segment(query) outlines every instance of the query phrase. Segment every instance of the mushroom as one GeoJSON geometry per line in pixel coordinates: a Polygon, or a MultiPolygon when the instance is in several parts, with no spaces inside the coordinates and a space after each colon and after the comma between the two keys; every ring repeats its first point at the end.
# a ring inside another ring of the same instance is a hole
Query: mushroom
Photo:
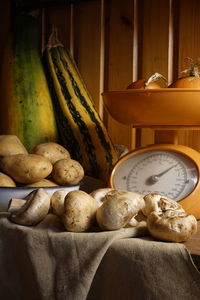
{"type": "Polygon", "coordinates": [[[107,197],[105,197],[107,193],[115,189],[109,188],[100,188],[98,189],[97,189],[91,192],[90,195],[94,198],[95,198],[96,201],[99,208],[101,206],[106,198],[107,197]]]}
{"type": "Polygon", "coordinates": [[[167,210],[167,211],[161,214],[159,214],[155,211],[151,213],[150,214],[147,218],[147,227],[151,235],[155,238],[162,241],[181,242],[188,240],[191,236],[197,232],[197,222],[196,218],[192,215],[189,215],[184,212],[173,210],[167,210]]]}
{"type": "Polygon", "coordinates": [[[15,212],[21,208],[26,202],[27,201],[23,199],[11,198],[8,204],[8,208],[7,211],[11,213],[15,212]]]}
{"type": "Polygon", "coordinates": [[[144,199],[145,205],[142,210],[142,213],[146,216],[148,216],[151,212],[155,212],[158,213],[158,214],[170,209],[171,210],[178,210],[182,212],[184,212],[184,210],[179,203],[169,198],[156,193],[151,193],[146,195],[145,194],[144,199]]]}
{"type": "Polygon", "coordinates": [[[61,216],[64,212],[64,205],[65,197],[69,192],[69,190],[58,190],[53,193],[50,200],[50,206],[53,214],[58,215],[56,216],[61,216]]]}
{"type": "Polygon", "coordinates": [[[104,198],[103,204],[97,209],[96,217],[99,227],[104,230],[116,230],[126,226],[131,219],[135,216],[144,205],[144,201],[142,195],[133,192],[118,190],[112,190],[106,194],[104,198]]]}
{"type": "Polygon", "coordinates": [[[10,217],[9,218],[11,221],[21,225],[35,225],[45,218],[48,213],[50,206],[50,197],[48,193],[45,189],[41,188],[33,191],[25,197],[26,202],[25,203],[22,207],[15,212],[11,213],[10,217]]]}

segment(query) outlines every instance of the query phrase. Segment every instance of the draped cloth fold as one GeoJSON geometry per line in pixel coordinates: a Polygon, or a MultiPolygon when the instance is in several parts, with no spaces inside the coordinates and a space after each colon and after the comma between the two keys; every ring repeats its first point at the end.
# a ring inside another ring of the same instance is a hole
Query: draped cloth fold
{"type": "Polygon", "coordinates": [[[151,239],[147,234],[146,228],[142,226],[137,228],[126,228],[115,231],[95,231],[84,233],[78,233],[66,232],[56,216],[48,215],[46,219],[38,225],[33,227],[22,226],[9,222],[7,213],[0,213],[0,299],[5,300],[111,300],[148,300],[173,299],[182,300],[200,300],[200,275],[193,264],[190,256],[183,244],[158,242],[151,239]]]}

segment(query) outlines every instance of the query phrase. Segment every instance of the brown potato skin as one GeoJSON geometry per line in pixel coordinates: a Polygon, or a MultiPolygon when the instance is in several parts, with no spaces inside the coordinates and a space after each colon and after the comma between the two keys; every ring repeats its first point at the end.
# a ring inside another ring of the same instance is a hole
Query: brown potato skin
{"type": "Polygon", "coordinates": [[[12,177],[15,182],[28,184],[31,183],[38,181],[45,178],[46,177],[52,172],[53,167],[50,161],[46,158],[42,156],[34,154],[18,154],[14,155],[6,156],[0,159],[0,168],[3,172],[12,177]]]}
{"type": "Polygon", "coordinates": [[[84,170],[80,163],[79,162],[72,159],[63,159],[56,162],[53,167],[52,175],[52,179],[57,183],[60,185],[73,185],[77,184],[83,179],[84,175],[84,170]]]}
{"type": "Polygon", "coordinates": [[[51,161],[52,164],[55,164],[55,162],[62,159],[66,159],[70,158],[70,154],[67,149],[62,146],[62,145],[52,142],[47,142],[49,143],[44,143],[40,144],[33,148],[32,153],[35,154],[41,155],[47,158],[51,161]]]}
{"type": "Polygon", "coordinates": [[[72,191],[67,194],[64,201],[64,212],[61,218],[64,226],[67,231],[76,232],[84,232],[89,230],[93,224],[95,220],[95,218],[97,207],[96,200],[91,196],[85,192],[80,190],[76,190],[78,191],[72,191]]]}
{"type": "Polygon", "coordinates": [[[11,177],[5,174],[0,172],[0,187],[16,187],[16,184],[11,177]]]}
{"type": "Polygon", "coordinates": [[[0,135],[0,156],[15,155],[15,154],[26,153],[26,154],[28,153],[24,146],[16,135],[0,135]]]}

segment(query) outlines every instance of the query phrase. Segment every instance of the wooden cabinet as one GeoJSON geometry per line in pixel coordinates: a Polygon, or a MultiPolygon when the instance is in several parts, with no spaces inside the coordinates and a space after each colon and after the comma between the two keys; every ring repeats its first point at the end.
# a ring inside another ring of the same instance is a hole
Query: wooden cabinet
{"type": "MultiPolygon", "coordinates": [[[[156,71],[166,77],[169,83],[176,79],[186,67],[184,59],[190,57],[196,60],[200,55],[200,0],[114,0],[56,1],[50,0],[30,1],[16,0],[17,8],[39,8],[42,15],[41,31],[42,47],[46,44],[53,24],[57,27],[60,41],[71,50],[78,65],[79,69],[99,111],[107,126],[114,143],[123,144],[131,148],[135,148],[136,138],[135,129],[121,124],[112,119],[104,109],[101,94],[105,90],[118,90],[125,89],[133,81],[139,78],[147,78],[156,71]]],[[[190,146],[198,150],[200,149],[200,130],[180,130],[178,134],[178,143],[190,146]]],[[[10,13],[8,1],[1,1],[1,19],[3,18],[5,26],[1,26],[1,43],[5,38],[6,34],[13,11],[10,13]]],[[[155,133],[153,129],[141,129],[139,133],[141,137],[141,145],[153,143],[155,133]]]]}

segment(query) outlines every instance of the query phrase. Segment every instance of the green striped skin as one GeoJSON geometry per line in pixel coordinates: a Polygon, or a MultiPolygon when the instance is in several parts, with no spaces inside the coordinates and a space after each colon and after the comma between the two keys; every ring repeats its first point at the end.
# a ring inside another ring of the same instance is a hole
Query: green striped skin
{"type": "Polygon", "coordinates": [[[107,131],[101,119],[89,94],[77,67],[68,50],[60,45],[49,48],[47,48],[45,54],[45,60],[49,81],[52,88],[52,91],[60,134],[62,138],[62,144],[69,150],[72,157],[73,158],[81,163],[87,175],[107,181],[111,171],[118,158],[117,153],[110,139],[107,131]]]}
{"type": "Polygon", "coordinates": [[[4,64],[2,68],[4,81],[1,76],[1,89],[0,108],[1,112],[0,125],[0,134],[12,134],[17,135],[26,148],[30,153],[33,147],[41,143],[51,141],[58,142],[58,134],[52,101],[43,66],[39,47],[40,35],[39,29],[40,24],[38,18],[29,15],[22,15],[14,21],[13,32],[4,56],[4,64]]]}

